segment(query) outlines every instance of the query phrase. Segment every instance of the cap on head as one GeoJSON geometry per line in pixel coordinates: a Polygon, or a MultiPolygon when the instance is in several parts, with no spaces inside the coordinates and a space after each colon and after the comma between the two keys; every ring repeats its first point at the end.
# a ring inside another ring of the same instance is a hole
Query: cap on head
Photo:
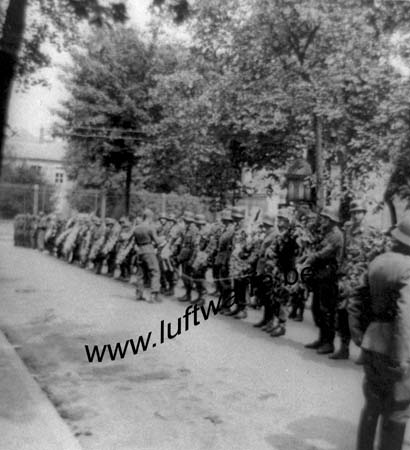
{"type": "Polygon", "coordinates": [[[241,220],[245,218],[245,213],[244,209],[237,207],[233,207],[232,210],[231,215],[232,219],[237,220],[241,220]]]}
{"type": "Polygon", "coordinates": [[[362,212],[366,213],[367,211],[366,205],[364,200],[353,200],[350,205],[349,211],[350,213],[357,212],[362,212]]]}
{"type": "Polygon", "coordinates": [[[206,220],[204,215],[202,214],[196,214],[194,218],[194,222],[199,225],[204,225],[206,224],[206,220]]]}
{"type": "Polygon", "coordinates": [[[227,221],[232,222],[231,210],[227,209],[224,209],[221,213],[221,220],[223,221],[227,221]]]}
{"type": "Polygon", "coordinates": [[[148,219],[149,220],[153,219],[154,215],[154,214],[152,210],[148,208],[146,208],[143,212],[143,219],[146,220],[148,219]]]}
{"type": "Polygon", "coordinates": [[[175,223],[177,222],[176,215],[174,213],[170,213],[167,217],[167,220],[175,223]]]}
{"type": "Polygon", "coordinates": [[[264,214],[262,221],[263,224],[267,226],[273,227],[275,224],[275,220],[274,216],[273,216],[269,214],[264,214]]]}
{"type": "Polygon", "coordinates": [[[282,219],[288,221],[286,222],[290,222],[290,219],[288,210],[286,208],[282,208],[281,210],[280,208],[277,214],[278,219],[282,219]]]}
{"type": "Polygon", "coordinates": [[[391,236],[398,241],[405,245],[410,247],[410,214],[407,214],[397,225],[391,232],[391,236]]]}
{"type": "Polygon", "coordinates": [[[168,219],[168,217],[166,213],[164,212],[163,212],[159,215],[159,219],[169,220],[168,219]]]}
{"type": "Polygon", "coordinates": [[[329,207],[325,207],[320,213],[320,216],[325,217],[334,222],[338,223],[340,222],[339,215],[337,211],[329,207]]]}
{"type": "Polygon", "coordinates": [[[183,216],[183,220],[190,223],[194,222],[194,214],[190,211],[185,211],[185,212],[183,216]]]}

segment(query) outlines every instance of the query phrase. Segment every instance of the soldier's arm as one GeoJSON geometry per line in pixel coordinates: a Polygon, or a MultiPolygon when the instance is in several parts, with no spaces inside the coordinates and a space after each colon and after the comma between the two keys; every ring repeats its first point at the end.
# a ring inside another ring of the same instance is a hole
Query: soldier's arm
{"type": "Polygon", "coordinates": [[[158,236],[157,231],[155,227],[151,227],[150,230],[150,236],[153,243],[155,243],[155,244],[158,248],[161,244],[160,240],[158,236]]]}
{"type": "Polygon", "coordinates": [[[407,371],[410,363],[410,269],[406,269],[400,278],[400,283],[401,287],[399,291],[399,295],[397,301],[397,314],[395,322],[395,345],[392,346],[392,358],[401,364],[399,365],[407,371]]]}
{"type": "Polygon", "coordinates": [[[342,236],[337,233],[332,233],[326,238],[322,249],[313,254],[308,260],[312,261],[315,259],[325,259],[333,254],[337,248],[343,246],[343,241],[342,236]]]}
{"type": "Polygon", "coordinates": [[[349,326],[353,340],[357,346],[360,346],[363,338],[364,333],[371,320],[370,301],[371,303],[370,291],[368,279],[368,274],[366,273],[362,278],[360,286],[354,290],[353,294],[349,299],[347,307],[349,315],[349,326]]]}

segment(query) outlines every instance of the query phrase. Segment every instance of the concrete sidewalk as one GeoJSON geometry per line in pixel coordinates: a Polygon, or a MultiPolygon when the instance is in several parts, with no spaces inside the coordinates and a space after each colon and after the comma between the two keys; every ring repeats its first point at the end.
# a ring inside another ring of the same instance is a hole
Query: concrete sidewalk
{"type": "Polygon", "coordinates": [[[0,450],[81,450],[81,447],[46,396],[34,380],[20,359],[15,350],[7,340],[0,331],[0,434],[0,450]]]}

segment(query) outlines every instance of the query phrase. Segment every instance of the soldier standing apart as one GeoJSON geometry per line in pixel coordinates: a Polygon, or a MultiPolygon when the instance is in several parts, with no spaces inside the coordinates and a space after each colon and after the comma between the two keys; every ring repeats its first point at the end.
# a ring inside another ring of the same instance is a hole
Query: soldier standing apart
{"type": "Polygon", "coordinates": [[[363,276],[367,271],[369,263],[379,254],[383,252],[385,240],[382,233],[368,226],[364,225],[363,220],[367,211],[364,202],[356,200],[351,203],[350,209],[351,221],[346,223],[344,233],[344,249],[343,260],[340,272],[341,278],[339,282],[340,291],[338,308],[336,314],[337,331],[340,336],[341,344],[339,350],[328,357],[331,359],[349,359],[349,346],[351,338],[347,305],[355,290],[359,286],[363,276]]]}
{"type": "Polygon", "coordinates": [[[183,217],[185,225],[185,231],[182,238],[181,247],[178,255],[177,256],[177,262],[181,264],[182,272],[182,278],[185,289],[185,294],[177,300],[183,302],[192,301],[192,289],[193,287],[191,259],[194,253],[196,238],[198,231],[194,222],[194,216],[192,212],[186,211],[183,217]]]}
{"type": "Polygon", "coordinates": [[[363,387],[365,402],[358,427],[357,450],[373,450],[378,421],[381,419],[379,450],[402,450],[407,421],[410,415],[410,218],[408,214],[391,233],[394,240],[392,251],[377,256],[370,264],[365,282],[355,293],[348,306],[351,322],[352,339],[363,349],[364,379],[363,387]]]}
{"type": "Polygon", "coordinates": [[[150,209],[146,209],[143,214],[143,222],[135,226],[133,231],[136,247],[138,269],[136,276],[136,296],[137,300],[143,300],[144,277],[150,280],[151,294],[149,301],[150,303],[162,301],[159,296],[160,284],[160,272],[159,265],[154,245],[157,246],[159,242],[153,222],[153,213],[150,209]]]}
{"type": "Polygon", "coordinates": [[[338,298],[338,293],[337,274],[343,250],[343,235],[338,226],[339,219],[337,213],[329,208],[325,208],[320,214],[323,226],[324,236],[317,251],[304,260],[305,265],[310,266],[313,274],[312,285],[313,296],[312,303],[312,313],[315,324],[319,329],[319,336],[317,340],[304,346],[307,348],[316,349],[318,354],[329,354],[334,352],[335,322],[335,315],[338,298]]]}

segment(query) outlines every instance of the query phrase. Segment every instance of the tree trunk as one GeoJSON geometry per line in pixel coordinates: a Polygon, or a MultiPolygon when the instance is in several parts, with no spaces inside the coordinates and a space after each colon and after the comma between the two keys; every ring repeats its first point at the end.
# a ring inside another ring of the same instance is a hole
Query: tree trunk
{"type": "Polygon", "coordinates": [[[322,134],[322,123],[321,118],[314,114],[315,140],[315,160],[316,182],[316,205],[319,210],[323,208],[325,204],[325,200],[323,180],[323,172],[324,162],[323,157],[322,134]]]}
{"type": "Polygon", "coordinates": [[[0,176],[2,165],[4,144],[5,138],[5,133],[7,122],[7,115],[12,87],[12,83],[14,78],[18,55],[23,39],[25,24],[25,13],[28,0],[10,0],[5,19],[2,32],[2,36],[0,40],[0,133],[0,176]]]}
{"type": "Polygon", "coordinates": [[[395,226],[397,223],[397,214],[396,209],[394,205],[393,201],[390,195],[389,196],[387,192],[385,192],[384,197],[384,201],[388,208],[390,216],[391,224],[393,226],[395,226]]]}
{"type": "Polygon", "coordinates": [[[133,161],[130,159],[127,164],[126,171],[126,175],[125,196],[125,215],[129,217],[130,207],[130,193],[132,178],[133,161]]]}

